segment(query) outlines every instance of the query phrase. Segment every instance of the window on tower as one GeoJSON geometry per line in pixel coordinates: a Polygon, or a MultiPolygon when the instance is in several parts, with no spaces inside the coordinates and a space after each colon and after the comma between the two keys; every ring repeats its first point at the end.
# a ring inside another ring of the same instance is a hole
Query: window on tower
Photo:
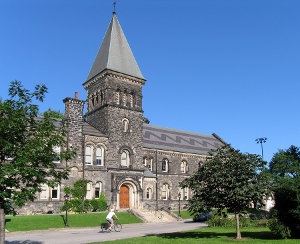
{"type": "Polygon", "coordinates": [[[129,132],[129,120],[125,118],[122,120],[123,132],[129,132]]]}
{"type": "Polygon", "coordinates": [[[121,155],[121,166],[123,166],[128,167],[130,163],[130,156],[128,151],[127,150],[123,150],[122,154],[121,155]]]}

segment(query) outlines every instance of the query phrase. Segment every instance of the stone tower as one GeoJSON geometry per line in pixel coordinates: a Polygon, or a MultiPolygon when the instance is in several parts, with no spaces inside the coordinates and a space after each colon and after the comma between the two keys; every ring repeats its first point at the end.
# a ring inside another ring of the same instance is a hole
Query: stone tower
{"type": "Polygon", "coordinates": [[[108,168],[117,169],[138,170],[143,169],[142,160],[143,154],[142,129],[143,121],[142,98],[142,88],[145,83],[145,80],[138,66],[124,34],[116,16],[114,13],[90,72],[86,81],[83,85],[87,92],[87,106],[86,121],[91,125],[109,137],[106,154],[106,163],[108,168]]]}

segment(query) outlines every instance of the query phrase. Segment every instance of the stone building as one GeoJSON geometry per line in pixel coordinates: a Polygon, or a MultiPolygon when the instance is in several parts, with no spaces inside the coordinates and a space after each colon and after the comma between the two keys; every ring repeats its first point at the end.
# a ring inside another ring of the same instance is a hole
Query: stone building
{"type": "MultiPolygon", "coordinates": [[[[58,212],[64,201],[63,189],[65,185],[71,186],[74,181],[80,178],[89,180],[86,199],[99,198],[101,192],[104,193],[110,206],[117,209],[128,208],[135,209],[161,207],[168,209],[178,208],[178,202],[179,192],[183,202],[182,207],[186,204],[190,196],[189,189],[180,189],[178,184],[198,169],[198,165],[205,161],[209,151],[219,147],[225,143],[215,134],[207,135],[173,129],[165,128],[149,124],[149,120],[143,117],[142,100],[142,88],[146,81],[139,68],[115,14],[114,13],[90,72],[83,86],[87,93],[87,101],[79,100],[77,95],[73,98],[68,97],[64,99],[65,109],[65,121],[68,131],[67,139],[69,146],[76,146],[78,150],[78,156],[67,164],[72,167],[70,177],[59,186],[53,189],[45,186],[35,202],[28,204],[20,211],[27,214],[34,213],[58,212]],[[83,116],[83,109],[86,104],[87,112],[83,116]]],[[[57,161],[58,167],[65,167],[65,163],[57,161]]],[[[56,148],[57,152],[61,149],[56,148]]]]}

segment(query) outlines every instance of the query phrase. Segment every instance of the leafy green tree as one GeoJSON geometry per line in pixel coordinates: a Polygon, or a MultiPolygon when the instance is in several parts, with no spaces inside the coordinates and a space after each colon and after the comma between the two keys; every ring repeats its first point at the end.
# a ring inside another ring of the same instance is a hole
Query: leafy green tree
{"type": "Polygon", "coordinates": [[[50,107],[49,109],[45,111],[42,113],[41,114],[42,116],[46,116],[46,115],[51,117],[54,118],[60,119],[64,119],[64,114],[59,111],[60,110],[56,111],[58,110],[52,110],[50,107]]]}
{"type": "Polygon", "coordinates": [[[192,190],[193,195],[188,204],[188,208],[193,214],[211,210],[215,208],[221,212],[225,207],[231,212],[235,212],[236,228],[236,238],[241,239],[240,225],[239,220],[239,214],[246,210],[253,201],[261,202],[263,198],[268,192],[270,182],[268,176],[265,172],[265,168],[266,162],[263,161],[260,156],[246,153],[246,155],[228,145],[226,145],[211,152],[208,160],[199,166],[199,170],[192,176],[181,183],[181,187],[188,187],[192,190]]]}
{"type": "Polygon", "coordinates": [[[285,238],[287,237],[300,238],[300,169],[300,148],[292,145],[286,150],[279,150],[279,152],[275,153],[269,165],[270,173],[274,176],[275,186],[273,190],[275,199],[274,213],[274,218],[273,223],[277,223],[270,226],[273,233],[280,233],[280,236],[285,238]],[[284,224],[285,228],[282,227],[284,224]]]}
{"type": "Polygon", "coordinates": [[[62,124],[58,129],[55,125],[56,119],[46,112],[44,117],[38,116],[38,106],[32,102],[35,100],[43,102],[47,89],[45,85],[37,85],[33,92],[26,90],[18,80],[11,83],[9,90],[10,99],[4,100],[0,99],[0,221],[0,244],[4,243],[5,224],[4,221],[4,212],[9,213],[14,213],[14,206],[23,206],[29,200],[33,201],[36,197],[36,193],[41,191],[41,185],[46,184],[50,186],[54,186],[60,183],[62,179],[67,179],[68,175],[68,170],[57,169],[56,165],[53,161],[58,158],[62,161],[66,161],[75,156],[75,150],[70,150],[66,149],[65,137],[66,133],[62,124]],[[65,149],[58,156],[52,149],[56,146],[60,146],[65,149]]]}

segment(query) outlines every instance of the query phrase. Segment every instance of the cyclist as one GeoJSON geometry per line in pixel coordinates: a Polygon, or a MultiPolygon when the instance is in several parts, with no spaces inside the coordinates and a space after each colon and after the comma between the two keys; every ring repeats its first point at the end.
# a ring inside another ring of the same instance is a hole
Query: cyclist
{"type": "Polygon", "coordinates": [[[106,215],[106,219],[110,224],[109,230],[110,228],[110,231],[113,225],[113,217],[115,217],[118,221],[118,218],[114,211],[114,209],[111,209],[107,216],[106,215]]]}

